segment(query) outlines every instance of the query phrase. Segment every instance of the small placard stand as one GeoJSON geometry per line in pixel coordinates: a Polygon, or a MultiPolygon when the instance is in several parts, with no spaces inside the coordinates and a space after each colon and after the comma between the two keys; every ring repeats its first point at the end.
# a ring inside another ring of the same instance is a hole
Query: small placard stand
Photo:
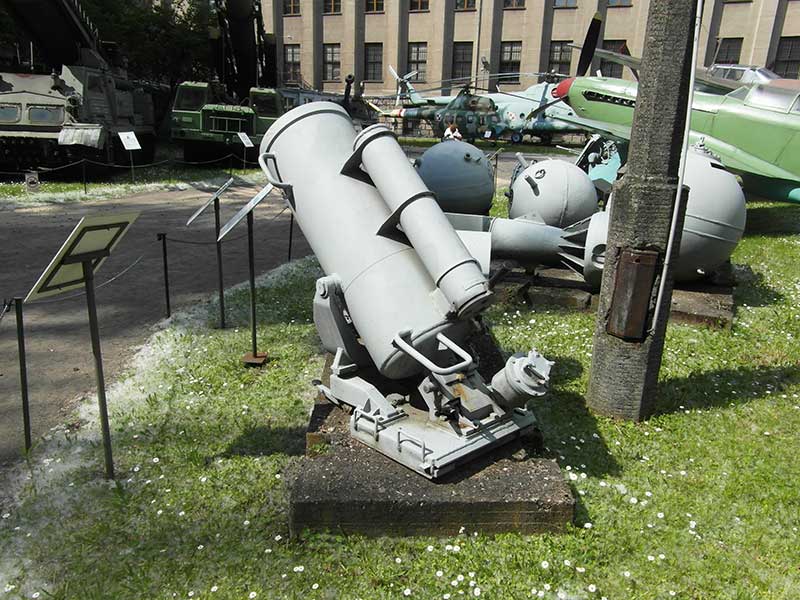
{"type": "Polygon", "coordinates": [[[123,145],[124,149],[129,152],[131,171],[132,184],[135,183],[135,173],[133,153],[134,151],[138,151],[142,149],[135,132],[118,132],[118,135],[123,145]]]}
{"type": "Polygon", "coordinates": [[[105,472],[108,479],[114,479],[114,468],[104,380],[103,367],[95,298],[94,275],[140,213],[126,213],[118,215],[84,217],[77,225],[26,297],[25,302],[55,295],[84,286],[86,294],[91,341],[94,358],[100,419],[105,457],[105,472]]]}
{"type": "Polygon", "coordinates": [[[242,165],[243,171],[246,171],[247,161],[247,153],[248,149],[253,148],[254,144],[246,132],[238,132],[238,137],[244,147],[242,158],[242,165]]]}
{"type": "Polygon", "coordinates": [[[215,227],[216,249],[218,277],[218,288],[220,312],[220,328],[223,329],[226,327],[225,315],[224,288],[222,258],[222,246],[219,240],[220,232],[220,197],[230,186],[235,180],[231,177],[213,194],[211,198],[198,209],[188,220],[186,226],[190,226],[213,202],[215,219],[215,227]]]}
{"type": "Polygon", "coordinates": [[[253,210],[273,189],[272,185],[268,184],[252,199],[243,207],[237,213],[223,228],[218,237],[218,243],[246,216],[247,220],[250,296],[250,311],[252,351],[241,358],[247,366],[262,366],[268,359],[268,353],[259,353],[257,349],[256,295],[254,252],[254,223],[253,210]]]}

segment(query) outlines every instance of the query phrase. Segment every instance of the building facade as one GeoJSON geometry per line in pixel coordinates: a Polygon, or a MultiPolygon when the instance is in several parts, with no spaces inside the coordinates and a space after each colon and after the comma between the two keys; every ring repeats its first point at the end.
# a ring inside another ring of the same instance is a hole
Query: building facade
{"type": "MultiPolygon", "coordinates": [[[[348,72],[364,83],[367,95],[393,94],[397,86],[388,69],[391,64],[400,74],[417,71],[411,79],[420,89],[440,87],[442,81],[490,73],[524,73],[518,77],[511,76],[500,82],[503,90],[523,89],[539,80],[534,73],[553,72],[575,74],[578,53],[568,48],[571,43],[581,43],[592,17],[598,12],[603,16],[602,47],[618,50],[624,46],[635,56],[642,56],[650,0],[261,0],[266,29],[276,35],[278,67],[283,83],[304,82],[314,88],[339,92],[348,72]]],[[[700,59],[706,66],[715,62],[742,63],[769,67],[784,77],[797,78],[800,70],[800,0],[707,0],[703,17],[700,59]]],[[[610,76],[631,76],[619,66],[596,61],[592,68],[610,76]]]]}

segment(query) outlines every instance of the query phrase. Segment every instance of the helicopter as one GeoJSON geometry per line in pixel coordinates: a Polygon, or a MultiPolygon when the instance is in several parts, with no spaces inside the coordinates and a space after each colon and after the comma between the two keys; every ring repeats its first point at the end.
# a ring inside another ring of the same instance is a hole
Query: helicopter
{"type": "MultiPolygon", "coordinates": [[[[424,120],[430,123],[437,135],[441,136],[448,123],[453,122],[471,139],[479,136],[488,139],[499,139],[508,134],[512,143],[521,143],[525,134],[538,136],[544,144],[550,144],[554,134],[580,133],[584,129],[556,119],[550,114],[539,113],[534,119],[526,119],[527,115],[552,99],[551,95],[556,86],[554,74],[532,74],[546,77],[547,81],[533,85],[520,93],[501,91],[480,95],[473,92],[472,81],[468,81],[457,95],[429,97],[421,95],[410,82],[416,73],[412,72],[400,77],[391,65],[389,71],[398,83],[397,104],[404,95],[411,105],[382,113],[386,116],[408,120],[424,120]]],[[[558,106],[552,105],[553,113],[564,111],[569,115],[573,112],[567,105],[558,106]]],[[[501,79],[510,74],[500,74],[492,76],[501,79]]]]}

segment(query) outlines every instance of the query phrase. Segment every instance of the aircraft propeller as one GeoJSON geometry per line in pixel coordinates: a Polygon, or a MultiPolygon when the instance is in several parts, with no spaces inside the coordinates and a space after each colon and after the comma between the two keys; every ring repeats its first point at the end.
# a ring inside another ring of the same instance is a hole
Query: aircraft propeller
{"type": "Polygon", "coordinates": [[[397,72],[392,65],[389,65],[388,68],[391,74],[397,82],[397,91],[395,101],[395,106],[400,106],[400,101],[401,95],[403,92],[401,88],[403,84],[407,84],[411,78],[415,77],[419,72],[415,70],[405,74],[404,76],[400,77],[397,72]]]}
{"type": "Polygon", "coordinates": [[[582,46],[577,69],[577,76],[585,76],[588,72],[592,63],[599,39],[602,26],[602,16],[597,12],[590,23],[582,46]]]}

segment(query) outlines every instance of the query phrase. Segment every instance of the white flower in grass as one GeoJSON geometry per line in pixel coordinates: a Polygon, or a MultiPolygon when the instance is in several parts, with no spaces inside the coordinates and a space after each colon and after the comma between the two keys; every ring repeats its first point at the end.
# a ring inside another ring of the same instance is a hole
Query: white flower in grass
{"type": "Polygon", "coordinates": [[[549,562],[545,560],[541,562],[541,567],[544,569],[548,569],[549,567],[549,562]]]}
{"type": "Polygon", "coordinates": [[[565,566],[570,567],[571,565],[571,561],[569,560],[564,560],[563,563],[565,566]]]}
{"type": "Polygon", "coordinates": [[[664,518],[664,514],[663,512],[660,512],[656,514],[659,519],[663,519],[664,518]]]}
{"type": "Polygon", "coordinates": [[[11,517],[10,513],[5,513],[2,515],[2,519],[7,519],[11,517]]]}
{"type": "Polygon", "coordinates": [[[251,591],[253,592],[250,592],[248,597],[252,600],[253,599],[257,597],[257,593],[255,591],[251,591]]]}
{"type": "Polygon", "coordinates": [[[404,596],[410,596],[411,594],[412,593],[410,588],[405,588],[403,592],[404,596]]]}
{"type": "Polygon", "coordinates": [[[313,591],[319,588],[319,584],[317,583],[315,583],[311,586],[313,591]]]}
{"type": "Polygon", "coordinates": [[[194,591],[189,591],[188,593],[188,597],[193,597],[194,595],[194,591]]]}
{"type": "Polygon", "coordinates": [[[40,594],[39,592],[34,592],[31,597],[34,599],[35,599],[39,598],[40,594]]]}
{"type": "Polygon", "coordinates": [[[434,549],[435,548],[431,545],[428,545],[426,549],[428,552],[432,552],[434,549]]]}
{"type": "Polygon", "coordinates": [[[596,590],[597,589],[595,585],[593,584],[589,584],[587,587],[588,591],[592,593],[594,593],[596,590]]]}
{"type": "Polygon", "coordinates": [[[460,582],[464,581],[464,576],[463,574],[459,574],[456,579],[460,582]]]}
{"type": "Polygon", "coordinates": [[[395,559],[395,563],[400,564],[402,563],[402,559],[400,557],[396,557],[395,559]]]}
{"type": "Polygon", "coordinates": [[[655,557],[652,555],[648,555],[647,558],[647,560],[651,562],[655,560],[655,557]]]}
{"type": "Polygon", "coordinates": [[[584,573],[586,569],[583,567],[576,567],[576,571],[579,573],[584,573]]]}
{"type": "Polygon", "coordinates": [[[443,600],[449,600],[451,597],[452,596],[448,593],[446,593],[442,596],[443,600]]]}
{"type": "Polygon", "coordinates": [[[437,570],[435,574],[436,577],[442,577],[443,575],[443,571],[439,570],[437,570]]]}
{"type": "Polygon", "coordinates": [[[302,565],[297,565],[299,566],[295,566],[293,569],[294,572],[299,573],[304,572],[304,566],[302,565]]]}
{"type": "Polygon", "coordinates": [[[565,600],[566,598],[566,593],[562,591],[558,591],[556,595],[559,600],[565,600]]]}
{"type": "Polygon", "coordinates": [[[159,463],[160,461],[161,460],[157,457],[154,457],[152,460],[153,463],[159,463]]]}
{"type": "Polygon", "coordinates": [[[584,525],[584,528],[587,529],[591,529],[593,526],[594,525],[590,522],[586,522],[584,525]]]}
{"type": "Polygon", "coordinates": [[[481,588],[479,587],[475,587],[473,591],[473,595],[476,597],[480,596],[481,594],[481,588]]]}
{"type": "Polygon", "coordinates": [[[624,577],[629,578],[631,575],[630,571],[624,571],[623,574],[624,577]]]}
{"type": "Polygon", "coordinates": [[[279,533],[279,535],[276,535],[274,538],[275,541],[279,541],[283,538],[282,537],[279,533]]]}
{"type": "Polygon", "coordinates": [[[455,552],[459,552],[461,548],[460,547],[459,545],[454,545],[452,549],[454,553],[455,552]]]}
{"type": "Polygon", "coordinates": [[[696,522],[693,520],[689,522],[689,528],[691,529],[695,529],[696,525],[696,522]]]}
{"type": "Polygon", "coordinates": [[[549,591],[551,589],[551,585],[549,583],[545,583],[543,586],[544,590],[549,591]]]}
{"type": "Polygon", "coordinates": [[[631,497],[629,500],[630,503],[632,504],[636,504],[638,503],[638,499],[635,497],[631,497]]]}
{"type": "Polygon", "coordinates": [[[197,546],[197,550],[202,550],[204,549],[204,545],[201,544],[197,546]]]}
{"type": "Polygon", "coordinates": [[[16,588],[16,586],[12,584],[7,584],[4,589],[5,594],[10,592],[16,588]]]}

